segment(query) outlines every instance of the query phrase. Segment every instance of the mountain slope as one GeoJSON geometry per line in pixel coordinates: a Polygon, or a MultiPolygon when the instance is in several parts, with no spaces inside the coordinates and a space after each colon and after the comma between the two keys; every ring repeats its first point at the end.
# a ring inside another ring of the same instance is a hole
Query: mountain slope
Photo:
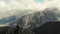
{"type": "Polygon", "coordinates": [[[22,16],[19,20],[18,18],[18,23],[20,27],[25,28],[31,29],[34,28],[38,27],[48,22],[57,21],[59,21],[58,17],[60,16],[56,14],[60,11],[59,10],[55,8],[51,9],[52,8],[46,8],[45,10],[41,11],[37,11],[30,14],[29,14],[22,16]],[[55,9],[56,9],[56,10],[55,11],[55,9]]]}

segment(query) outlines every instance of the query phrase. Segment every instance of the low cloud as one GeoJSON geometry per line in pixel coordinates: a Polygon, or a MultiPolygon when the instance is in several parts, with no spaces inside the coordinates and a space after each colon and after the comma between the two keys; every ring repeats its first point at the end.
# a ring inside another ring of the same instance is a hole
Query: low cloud
{"type": "Polygon", "coordinates": [[[60,0],[50,0],[52,1],[45,0],[49,2],[39,3],[34,2],[34,0],[8,0],[10,1],[6,0],[0,0],[0,11],[5,10],[18,10],[19,9],[24,10],[22,9],[31,10],[35,10],[33,9],[39,10],[43,10],[49,7],[60,7],[60,0]]]}

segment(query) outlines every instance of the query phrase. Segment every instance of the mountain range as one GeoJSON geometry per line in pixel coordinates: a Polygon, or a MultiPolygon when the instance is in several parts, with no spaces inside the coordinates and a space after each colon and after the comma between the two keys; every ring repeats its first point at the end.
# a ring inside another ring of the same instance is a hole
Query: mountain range
{"type": "Polygon", "coordinates": [[[42,11],[38,10],[40,11],[36,10],[25,10],[21,11],[19,10],[13,15],[12,16],[0,19],[0,24],[7,24],[9,26],[15,26],[18,22],[18,24],[21,28],[28,29],[26,28],[30,29],[38,27],[48,22],[55,21],[59,21],[60,16],[59,13],[60,9],[59,11],[58,8],[46,8],[46,9],[42,11]]]}

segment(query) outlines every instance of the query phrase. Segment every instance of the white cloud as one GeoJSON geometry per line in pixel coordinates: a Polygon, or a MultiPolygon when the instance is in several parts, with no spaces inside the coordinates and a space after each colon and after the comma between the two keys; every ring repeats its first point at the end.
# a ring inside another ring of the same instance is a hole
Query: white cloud
{"type": "Polygon", "coordinates": [[[60,8],[60,1],[58,0],[53,0],[48,2],[42,3],[37,3],[33,1],[35,0],[9,0],[7,4],[6,1],[8,0],[4,1],[6,0],[0,0],[0,10],[8,10],[6,9],[11,10],[13,10],[22,9],[20,10],[25,9],[30,10],[28,9],[33,10],[33,9],[42,10],[48,7],[57,6],[59,6],[60,8]]]}
{"type": "MultiPolygon", "coordinates": [[[[22,10],[26,9],[27,10],[35,10],[33,9],[39,10],[43,10],[49,7],[56,7],[60,8],[60,0],[54,0],[47,2],[41,3],[37,3],[33,1],[35,0],[8,0],[10,1],[4,0],[0,0],[0,19],[4,18],[8,16],[10,16],[14,14],[15,15],[14,13],[17,11],[10,11],[11,10],[18,10],[18,9],[22,10]],[[7,10],[9,10],[8,13],[7,12],[6,14],[7,10]],[[7,1],[7,2],[6,3],[6,1],[7,1]]],[[[2,25],[0,26],[4,26],[6,25],[2,25]]],[[[29,13],[33,12],[31,11],[32,12],[27,12],[29,13]]],[[[19,12],[17,12],[17,13],[18,13],[19,12]]]]}
{"type": "Polygon", "coordinates": [[[6,13],[3,13],[8,11],[9,13],[14,14],[14,11],[13,12],[11,11],[10,10],[18,10],[18,9],[21,9],[22,10],[26,9],[26,10],[33,10],[36,9],[36,10],[42,10],[48,7],[53,6],[53,5],[56,6],[56,3],[57,5],[60,6],[59,4],[60,4],[60,2],[58,1],[57,0],[55,1],[55,0],[51,1],[51,2],[45,2],[45,3],[35,3],[34,0],[10,0],[6,3],[7,0],[6,1],[5,0],[0,0],[0,13],[5,14],[3,15],[2,18],[4,15],[7,15],[6,13]],[[9,10],[9,11],[8,11],[9,10]]]}

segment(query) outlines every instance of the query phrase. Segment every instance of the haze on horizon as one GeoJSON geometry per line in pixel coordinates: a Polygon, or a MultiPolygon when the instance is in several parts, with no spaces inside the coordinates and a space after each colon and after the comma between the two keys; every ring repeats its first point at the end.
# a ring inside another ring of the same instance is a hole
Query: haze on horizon
{"type": "MultiPolygon", "coordinates": [[[[51,7],[55,7],[60,9],[60,0],[36,0],[38,1],[32,0],[0,0],[0,19],[6,17],[10,15],[11,16],[16,14],[13,13],[18,13],[22,11],[20,11],[16,12],[16,11],[13,10],[38,10],[42,11],[47,8],[51,7]],[[12,10],[12,11],[11,12],[11,10],[12,10]]],[[[23,13],[20,13],[22,14],[27,11],[23,11],[23,13]]],[[[28,11],[30,13],[32,13],[32,11],[30,12],[28,11]]],[[[22,15],[20,15],[20,16],[21,16],[22,15]]]]}

